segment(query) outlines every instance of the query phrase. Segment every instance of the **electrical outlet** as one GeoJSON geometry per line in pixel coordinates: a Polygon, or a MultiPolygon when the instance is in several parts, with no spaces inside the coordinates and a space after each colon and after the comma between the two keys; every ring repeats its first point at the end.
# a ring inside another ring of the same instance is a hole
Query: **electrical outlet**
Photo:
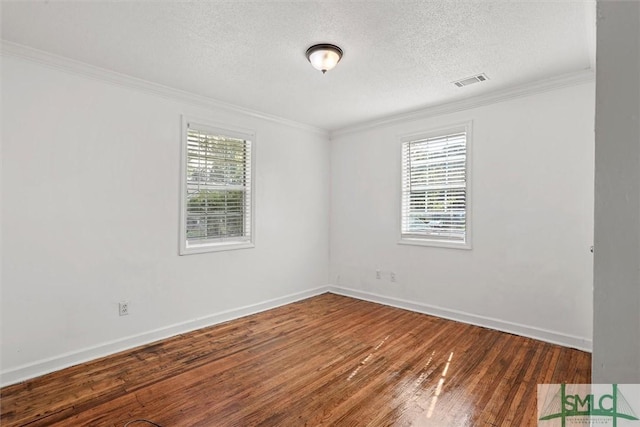
{"type": "Polygon", "coordinates": [[[376,270],[376,279],[381,279],[381,272],[380,270],[376,270]]]}
{"type": "Polygon", "coordinates": [[[129,303],[127,302],[120,302],[119,305],[119,314],[120,316],[124,316],[129,314],[129,303]]]}
{"type": "Polygon", "coordinates": [[[395,272],[390,272],[390,281],[392,282],[396,282],[396,276],[395,272]]]}

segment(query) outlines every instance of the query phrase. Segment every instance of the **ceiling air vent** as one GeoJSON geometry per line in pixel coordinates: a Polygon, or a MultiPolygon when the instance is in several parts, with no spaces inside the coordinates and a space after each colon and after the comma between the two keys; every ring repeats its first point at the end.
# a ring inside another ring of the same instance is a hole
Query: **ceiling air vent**
{"type": "Polygon", "coordinates": [[[471,77],[466,78],[453,82],[457,87],[463,87],[488,80],[488,77],[483,73],[481,74],[475,75],[471,77]]]}

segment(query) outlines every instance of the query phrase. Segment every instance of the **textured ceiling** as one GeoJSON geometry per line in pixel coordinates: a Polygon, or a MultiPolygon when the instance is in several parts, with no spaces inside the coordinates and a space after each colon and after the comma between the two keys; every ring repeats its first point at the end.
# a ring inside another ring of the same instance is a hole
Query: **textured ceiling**
{"type": "Polygon", "coordinates": [[[339,129],[349,125],[590,68],[593,58],[593,1],[524,2],[501,1],[325,2],[296,1],[284,2],[156,2],[38,1],[2,3],[2,39],[14,42],[150,81],[329,130],[339,129]],[[323,75],[311,67],[303,54],[309,46],[321,42],[336,43],[346,52],[336,69],[323,75]],[[489,76],[490,81],[464,88],[454,87],[452,81],[482,72],[489,76]]]}

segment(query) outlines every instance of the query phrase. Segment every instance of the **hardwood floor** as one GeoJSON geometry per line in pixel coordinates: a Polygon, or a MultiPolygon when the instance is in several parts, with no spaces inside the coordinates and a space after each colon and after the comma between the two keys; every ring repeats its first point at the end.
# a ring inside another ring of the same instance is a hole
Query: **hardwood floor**
{"type": "MultiPolygon", "coordinates": [[[[123,426],[132,419],[147,418],[164,427],[175,426],[436,426],[441,427],[536,426],[536,384],[541,383],[590,383],[590,355],[584,352],[495,331],[332,294],[324,294],[303,301],[183,335],[1,389],[1,426],[123,426]]],[[[146,424],[134,423],[130,427],[140,427],[146,424]]]]}

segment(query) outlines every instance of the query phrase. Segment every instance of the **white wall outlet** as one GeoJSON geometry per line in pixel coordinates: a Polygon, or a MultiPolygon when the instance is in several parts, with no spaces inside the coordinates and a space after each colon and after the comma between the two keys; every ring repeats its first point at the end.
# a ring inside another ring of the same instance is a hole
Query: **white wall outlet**
{"type": "Polygon", "coordinates": [[[390,281],[392,282],[396,282],[396,276],[395,272],[390,272],[390,281]]]}
{"type": "Polygon", "coordinates": [[[377,280],[381,279],[381,272],[380,270],[376,270],[376,279],[379,279],[377,280]]]}
{"type": "Polygon", "coordinates": [[[119,305],[119,314],[120,316],[124,316],[129,314],[129,303],[127,302],[120,302],[119,305]]]}

